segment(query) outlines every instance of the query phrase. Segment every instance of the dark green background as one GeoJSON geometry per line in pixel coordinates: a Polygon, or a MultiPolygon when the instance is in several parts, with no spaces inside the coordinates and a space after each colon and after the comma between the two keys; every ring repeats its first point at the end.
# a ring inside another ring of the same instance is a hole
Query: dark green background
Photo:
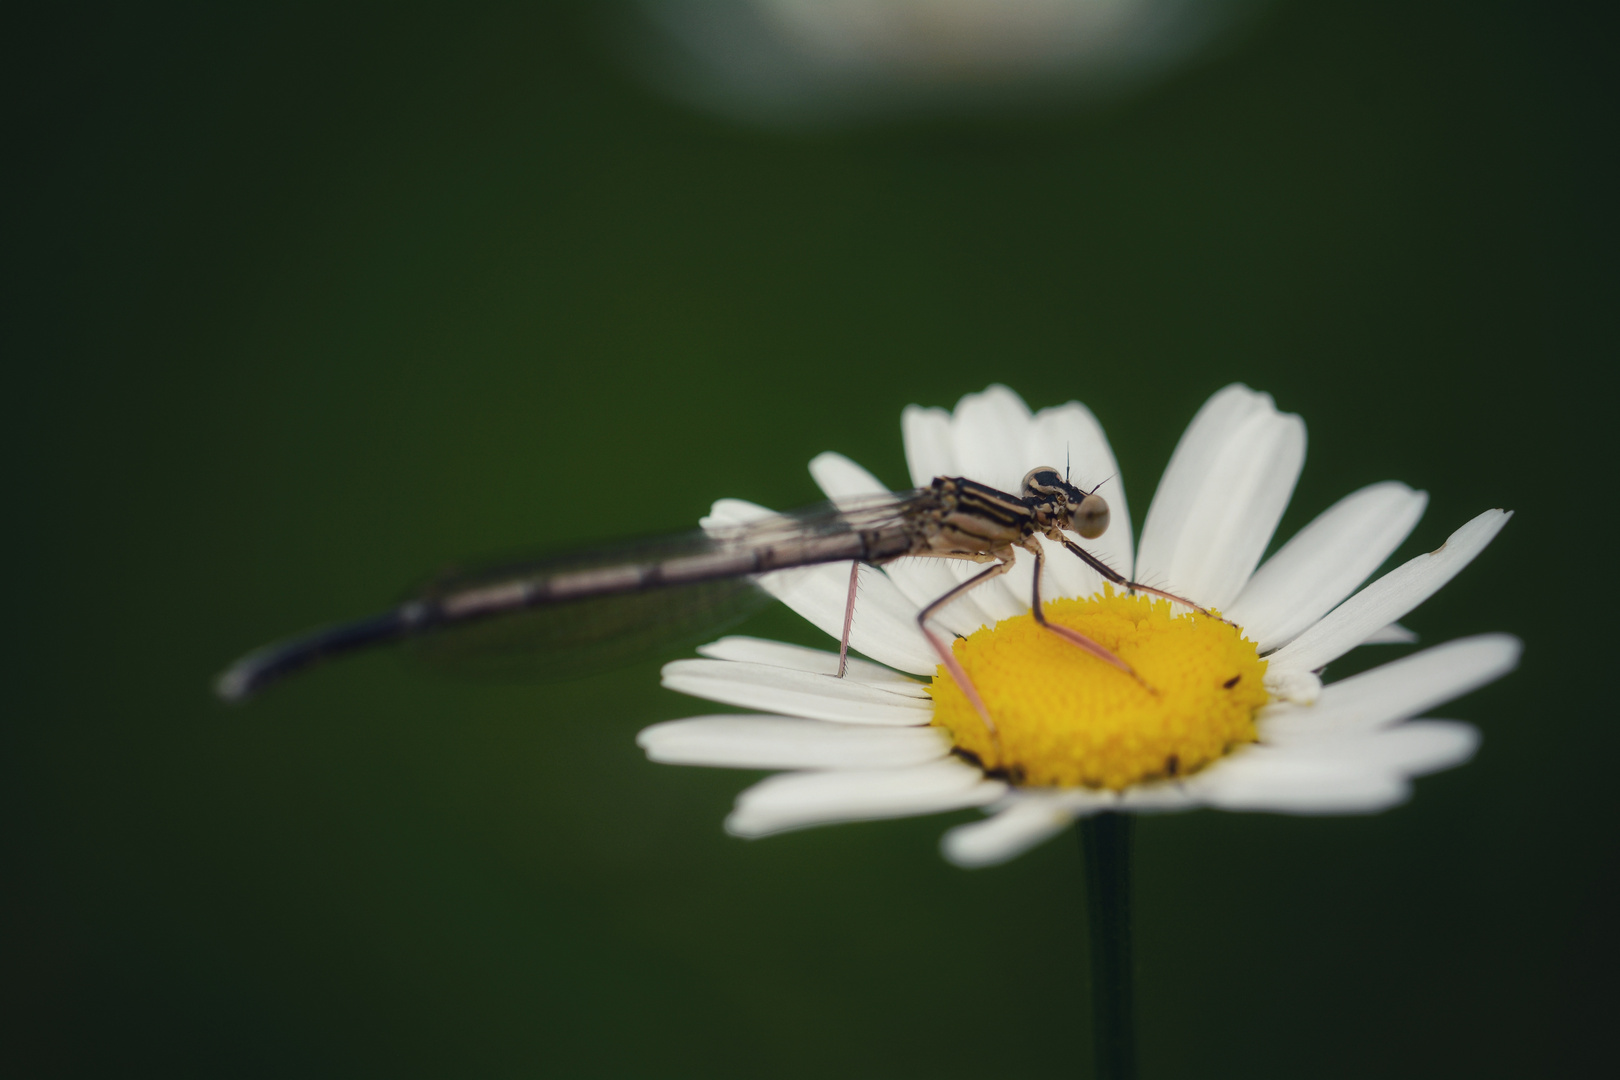
{"type": "MultiPolygon", "coordinates": [[[[1572,6],[1490,3],[1290,4],[1158,86],[1109,105],[773,134],[694,114],[650,92],[615,56],[616,8],[58,8],[54,24],[12,41],[24,87],[13,99],[7,362],[13,611],[4,743],[6,1071],[25,1076],[1084,1075],[1089,1066],[1079,855],[1068,837],[996,871],[959,872],[935,853],[951,817],[823,829],[748,844],[722,835],[719,821],[750,774],[651,766],[632,743],[646,723],[707,710],[656,685],[663,653],[608,674],[548,687],[457,682],[377,656],[324,670],[238,711],[210,699],[209,678],[245,646],[390,601],[429,568],[467,554],[686,528],[721,494],[788,506],[816,498],[804,462],[836,448],[903,484],[897,412],[1005,380],[1037,407],[1080,397],[1108,426],[1140,521],[1179,431],[1206,395],[1232,379],[1265,389],[1310,424],[1310,454],[1284,537],[1354,485],[1397,477],[1433,493],[1407,558],[1491,505],[1520,513],[1475,566],[1407,621],[1429,640],[1508,629],[1528,643],[1520,672],[1441,711],[1485,730],[1475,763],[1422,781],[1411,804],[1373,818],[1313,819],[1203,812],[1143,821],[1138,833],[1141,1050],[1144,1076],[1558,1075],[1612,1040],[1614,925],[1612,568],[1613,89],[1608,28],[1572,6]]],[[[779,612],[749,630],[815,640],[779,612]]]]}

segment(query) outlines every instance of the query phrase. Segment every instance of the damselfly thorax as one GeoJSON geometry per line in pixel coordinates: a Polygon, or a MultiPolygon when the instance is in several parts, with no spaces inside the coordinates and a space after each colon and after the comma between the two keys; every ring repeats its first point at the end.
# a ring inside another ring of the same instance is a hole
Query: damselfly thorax
{"type": "Polygon", "coordinates": [[[1131,667],[1104,647],[1072,629],[1048,622],[1043,611],[1044,536],[1085,562],[1110,583],[1202,609],[1183,598],[1133,581],[1081,547],[1069,534],[1096,540],[1109,526],[1109,509],[1103,496],[1077,488],[1053,467],[1030,469],[1016,495],[961,477],[937,477],[928,487],[772,515],[750,523],[623,547],[445,575],[404,604],[372,617],[328,627],[257,650],[237,661],[215,682],[218,694],[230,702],[246,699],[272,683],[326,659],[393,642],[441,638],[546,612],[582,613],[591,602],[617,604],[619,618],[572,620],[570,636],[610,640],[673,621],[656,610],[680,611],[684,597],[700,587],[746,586],[754,576],[774,571],[848,561],[851,565],[838,672],[843,676],[856,608],[860,568],[912,557],[964,560],[987,565],[923,607],[916,621],[942,663],[994,734],[994,720],[932,620],[949,603],[1012,567],[1020,549],[1034,557],[1031,613],[1043,627],[1131,675],[1131,667]]]}

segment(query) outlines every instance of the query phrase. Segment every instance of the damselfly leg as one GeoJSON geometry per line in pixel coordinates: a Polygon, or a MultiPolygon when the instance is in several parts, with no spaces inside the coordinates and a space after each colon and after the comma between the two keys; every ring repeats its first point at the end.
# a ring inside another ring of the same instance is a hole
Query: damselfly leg
{"type": "MultiPolygon", "coordinates": [[[[930,618],[949,603],[990,578],[1007,572],[1012,566],[1012,557],[1009,553],[994,565],[950,590],[927,606],[917,617],[919,627],[954,680],[973,705],[993,737],[997,734],[995,725],[984,702],[951,650],[927,624],[930,618]]],[[[839,648],[839,662],[836,677],[843,678],[847,670],[847,657],[858,592],[859,572],[863,563],[852,562],[839,648]]],[[[1114,662],[1124,664],[1115,656],[1114,662]]]]}
{"type": "Polygon", "coordinates": [[[987,706],[950,648],[929,628],[928,621],[942,608],[979,585],[1010,570],[1013,564],[1013,554],[1010,550],[997,555],[997,562],[959,584],[923,608],[917,616],[918,626],[939,656],[943,665],[973,706],[999,747],[999,733],[987,706]]]}
{"type": "Polygon", "coordinates": [[[1139,592],[1184,605],[1203,615],[1214,618],[1220,617],[1209,610],[1181,596],[1131,580],[1065,537],[1060,539],[1067,550],[1079,557],[1111,583],[1133,593],[1139,592]]]}
{"type": "Polygon", "coordinates": [[[844,618],[840,640],[839,658],[837,677],[843,678],[847,669],[847,658],[856,600],[858,591],[859,573],[863,564],[859,561],[852,561],[848,589],[844,618]]]}
{"type": "MultiPolygon", "coordinates": [[[[939,557],[984,561],[994,557],[995,563],[955,586],[923,608],[917,616],[918,626],[940,659],[944,667],[976,711],[999,747],[999,732],[988,707],[950,647],[929,625],[931,619],[950,603],[993,578],[1004,574],[1012,568],[1016,551],[1010,546],[984,553],[932,553],[939,557]]],[[[1039,626],[1130,676],[1152,692],[1128,662],[1098,642],[1071,628],[1049,621],[1044,610],[1042,587],[1046,566],[1046,554],[1038,536],[1030,535],[1017,545],[1034,556],[1035,566],[1032,581],[1031,614],[1039,626]]],[[[1060,534],[1055,538],[1110,582],[1129,591],[1143,593],[1185,605],[1207,616],[1213,613],[1181,596],[1133,581],[1060,534]]],[[[852,563],[840,644],[838,678],[843,676],[847,667],[847,655],[857,596],[860,562],[852,563]]]]}
{"type": "Polygon", "coordinates": [[[1048,620],[1044,611],[1041,590],[1041,585],[1045,564],[1045,554],[1037,538],[1032,538],[1027,548],[1035,557],[1035,571],[1033,579],[1032,614],[1037,623],[1090,654],[1111,664],[1135,678],[1135,672],[1129,664],[1112,651],[1083,634],[1068,627],[1053,623],[1048,620]]]}

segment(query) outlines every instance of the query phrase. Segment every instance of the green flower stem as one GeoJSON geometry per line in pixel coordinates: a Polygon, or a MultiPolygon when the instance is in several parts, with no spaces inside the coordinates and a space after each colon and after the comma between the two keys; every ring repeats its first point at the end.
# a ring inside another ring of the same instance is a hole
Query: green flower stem
{"type": "Polygon", "coordinates": [[[1091,967],[1091,993],[1093,1005],[1093,1035],[1097,1080],[1132,1080],[1136,1076],[1133,971],[1131,944],[1131,893],[1130,870],[1131,815],[1103,812],[1081,821],[1079,830],[1085,865],[1091,967]]]}

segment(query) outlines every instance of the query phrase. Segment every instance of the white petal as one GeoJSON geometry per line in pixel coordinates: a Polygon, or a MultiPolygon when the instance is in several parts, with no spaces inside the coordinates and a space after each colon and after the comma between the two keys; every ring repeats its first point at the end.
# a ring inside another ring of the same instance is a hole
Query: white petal
{"type": "Polygon", "coordinates": [[[1308,671],[1296,671],[1281,673],[1268,670],[1263,680],[1264,688],[1277,701],[1301,705],[1311,705],[1317,701],[1323,690],[1322,680],[1316,673],[1308,671]]]}
{"type": "Polygon", "coordinates": [[[1151,812],[1184,810],[1196,808],[1201,803],[1182,781],[1159,781],[1134,785],[1119,793],[1118,809],[1125,812],[1151,812]]]}
{"type": "MultiPolygon", "coordinates": [[[[954,603],[966,601],[986,612],[986,625],[1029,612],[1032,592],[1028,585],[1032,578],[1032,556],[1022,551],[1016,551],[1014,570],[1005,575],[984,582],[954,603]]],[[[943,564],[958,583],[986,569],[989,565],[959,560],[935,560],[943,564]]]]}
{"type": "MultiPolygon", "coordinates": [[[[956,454],[952,417],[946,410],[909,405],[902,412],[902,436],[912,482],[917,488],[928,487],[936,477],[964,475],[956,454]]],[[[900,559],[884,569],[902,593],[920,608],[936,599],[981,568],[975,564],[931,558],[900,559]]],[[[983,605],[975,595],[970,594],[953,603],[937,622],[952,634],[965,635],[1005,617],[998,608],[994,613],[983,605]]]]}
{"type": "Polygon", "coordinates": [[[1353,765],[1298,757],[1262,746],[1241,751],[1190,778],[1187,785],[1205,804],[1225,809],[1307,814],[1370,813],[1396,805],[1409,797],[1409,784],[1397,774],[1353,765]]]}
{"type": "Polygon", "coordinates": [[[812,477],[830,501],[837,501],[843,498],[887,494],[890,490],[862,466],[841,454],[833,452],[823,452],[811,460],[809,467],[812,477]]]}
{"type": "Polygon", "coordinates": [[[1268,408],[1261,395],[1240,384],[1232,384],[1213,394],[1198,411],[1181,437],[1151,502],[1138,555],[1139,562],[1162,570],[1174,563],[1177,546],[1205,480],[1209,465],[1234,430],[1258,409],[1268,408]]]}
{"type": "MultiPolygon", "coordinates": [[[[982,565],[938,558],[906,557],[884,565],[881,570],[917,612],[948,592],[966,578],[968,571],[976,572],[983,569],[982,565]]],[[[993,625],[998,619],[989,614],[975,599],[978,590],[973,590],[949,604],[936,614],[932,624],[956,635],[965,636],[984,626],[993,625]]]]}
{"type": "Polygon", "coordinates": [[[706,530],[747,524],[765,518],[776,516],[776,512],[764,507],[745,500],[726,498],[714,501],[709,514],[700,520],[700,526],[706,530]]]}
{"type": "MultiPolygon", "coordinates": [[[[996,617],[996,621],[1017,616],[1030,611],[1034,596],[1034,557],[1026,551],[1016,550],[1014,566],[1006,573],[978,587],[970,593],[983,606],[989,608],[996,617]]],[[[1043,550],[1050,554],[1054,551],[1066,559],[1076,562],[1075,557],[1043,541],[1043,550]]],[[[964,563],[965,568],[983,571],[984,565],[964,563]]],[[[1048,592],[1043,595],[1043,602],[1056,594],[1048,592]]]]}
{"type": "MultiPolygon", "coordinates": [[[[1032,556],[1018,550],[1013,572],[986,581],[953,601],[941,613],[944,617],[935,621],[961,634],[1028,612],[1031,593],[1027,584],[1032,578],[1032,556]],[[1015,577],[1019,580],[1021,592],[1015,596],[1006,583],[1015,577]]],[[[987,568],[988,564],[952,559],[918,557],[900,560],[885,567],[899,590],[919,609],[987,568]]]]}
{"type": "MultiPolygon", "coordinates": [[[[937,665],[937,656],[916,625],[917,609],[888,578],[878,573],[862,572],[850,642],[852,648],[888,666],[914,674],[932,675],[937,665]]],[[[804,618],[837,640],[841,636],[848,597],[849,563],[837,563],[771,572],[755,577],[759,585],[804,618]]],[[[706,529],[744,524],[773,516],[773,511],[742,500],[725,499],[717,501],[700,525],[706,529]]]]}
{"type": "Polygon", "coordinates": [[[931,702],[842,679],[766,665],[703,659],[673,660],[662,669],[662,684],[670,689],[730,705],[793,716],[850,723],[888,725],[927,725],[932,715],[931,702]]]}
{"type": "MultiPolygon", "coordinates": [[[[1123,575],[1130,578],[1133,566],[1133,541],[1131,521],[1122,476],[1102,428],[1091,412],[1077,401],[1039,411],[1033,421],[1026,456],[1032,468],[1044,464],[1071,469],[1071,481],[1086,491],[1101,485],[1097,492],[1109,502],[1112,518],[1107,532],[1097,539],[1079,541],[1084,548],[1123,575]]],[[[1100,591],[1102,578],[1074,556],[1053,546],[1047,548],[1055,586],[1047,590],[1049,596],[1088,596],[1100,591]]]]}
{"type": "MultiPolygon", "coordinates": [[[[850,636],[850,647],[880,662],[914,674],[926,674],[938,660],[915,624],[915,606],[893,590],[892,582],[876,574],[863,571],[850,636]]],[[[758,577],[759,585],[802,617],[835,640],[842,635],[848,600],[849,563],[839,563],[773,572],[758,577]]]]}
{"type": "MultiPolygon", "coordinates": [[[[850,638],[851,648],[881,663],[915,675],[933,675],[939,658],[922,634],[916,622],[917,609],[884,574],[862,568],[850,638]]],[[[849,564],[841,563],[775,572],[760,576],[759,585],[835,640],[841,637],[848,599],[849,564]]]]}
{"type": "Polygon", "coordinates": [[[942,851],[948,860],[962,867],[992,866],[1011,859],[1062,830],[1075,819],[1104,811],[1143,812],[1195,809],[1201,802],[1180,783],[1162,782],[1134,786],[1119,793],[1086,789],[1017,789],[1008,794],[986,820],[955,827],[942,837],[942,851]]]}
{"type": "Polygon", "coordinates": [[[1373,484],[1343,498],[1302,529],[1255,573],[1236,601],[1223,614],[1244,628],[1245,636],[1257,642],[1261,653],[1275,650],[1311,626],[1361,584],[1406,539],[1424,511],[1428,494],[1395,482],[1373,484]]]}
{"type": "Polygon", "coordinates": [[[988,867],[1006,862],[1050,838],[1070,825],[1078,814],[1066,800],[1041,793],[1016,792],[1006,800],[1006,806],[984,820],[955,827],[945,833],[941,841],[941,851],[948,861],[965,868],[988,867]]]}
{"type": "Polygon", "coordinates": [[[821,824],[928,814],[990,803],[1003,795],[1007,785],[987,778],[977,769],[953,758],[902,769],[849,772],[814,772],[781,774],[768,778],[739,794],[734,812],[726,820],[726,830],[736,836],[753,837],[821,824]]]}
{"type": "Polygon", "coordinates": [[[1454,721],[1430,719],[1410,722],[1399,725],[1382,736],[1374,752],[1407,776],[1417,776],[1454,767],[1470,760],[1477,751],[1481,738],[1478,729],[1470,725],[1454,721]]]}
{"type": "MultiPolygon", "coordinates": [[[[1033,418],[1022,398],[1005,386],[996,384],[979,393],[965,395],[957,404],[951,419],[952,452],[962,476],[1016,495],[1023,477],[1033,463],[1025,463],[1024,456],[1033,418]]],[[[1028,611],[1032,593],[1033,559],[1020,552],[1010,573],[983,583],[971,592],[972,603],[984,611],[992,623],[1028,611]]],[[[949,572],[960,582],[983,570],[983,565],[954,561],[949,572]]]]}
{"type": "Polygon", "coordinates": [[[1373,633],[1405,615],[1446,584],[1490,542],[1512,515],[1508,511],[1492,510],[1479,515],[1454,532],[1439,549],[1413,559],[1373,582],[1281,649],[1268,658],[1268,671],[1286,672],[1318,669],[1367,640],[1373,633]]]}
{"type": "Polygon", "coordinates": [[[928,487],[936,477],[962,475],[955,457],[950,414],[942,409],[908,405],[902,412],[902,438],[912,484],[918,488],[928,487]]]}
{"type": "Polygon", "coordinates": [[[951,427],[955,458],[963,476],[1016,495],[1023,476],[1031,467],[1048,462],[1029,462],[1024,457],[1032,419],[1030,409],[1016,393],[1004,385],[995,384],[980,393],[964,395],[954,410],[951,427]]]}
{"type": "Polygon", "coordinates": [[[1379,644],[1413,644],[1419,640],[1419,634],[1398,623],[1391,623],[1370,635],[1362,644],[1366,645],[1379,644]]]}
{"type": "Polygon", "coordinates": [[[951,742],[947,734],[937,728],[892,728],[851,725],[776,716],[721,715],[689,718],[657,724],[643,730],[636,739],[650,760],[662,763],[762,769],[863,769],[903,767],[945,758],[950,752],[951,742]]]}
{"type": "Polygon", "coordinates": [[[1287,504],[1303,463],[1306,439],[1303,421],[1296,415],[1276,412],[1271,397],[1234,384],[1209,399],[1180,440],[1149,510],[1137,564],[1138,580],[1176,592],[1205,607],[1226,608],[1238,596],[1257,564],[1287,504]]]}
{"type": "MultiPolygon", "coordinates": [[[[1061,598],[1076,598],[1092,596],[1101,591],[1103,579],[1080,559],[1058,544],[1043,537],[1036,537],[1046,555],[1047,570],[1042,585],[1042,601],[1047,602],[1061,598]]],[[[1025,553],[1020,551],[1016,557],[1021,561],[1029,561],[1025,553]]],[[[1077,541],[1087,549],[1091,551],[1091,541],[1077,541]]],[[[1032,589],[1029,596],[1033,598],[1032,589]]]]}
{"type": "MultiPolygon", "coordinates": [[[[984,570],[988,564],[929,557],[908,557],[886,564],[881,570],[888,582],[911,606],[912,616],[970,577],[984,570]]],[[[931,625],[962,636],[1028,610],[1028,598],[1021,604],[1015,603],[1005,589],[993,582],[987,582],[955,599],[936,614],[931,625]]],[[[1028,554],[1018,552],[1019,560],[1029,560],[1028,554]]],[[[863,590],[868,579],[863,575],[863,590]]]]}
{"type": "Polygon", "coordinates": [[[1424,650],[1325,687],[1315,705],[1271,705],[1260,711],[1256,721],[1262,738],[1267,743],[1285,744],[1351,731],[1364,731],[1410,717],[1476,689],[1514,669],[1522,651],[1522,644],[1511,635],[1493,634],[1460,639],[1424,650]]]}
{"type": "MultiPolygon", "coordinates": [[[[729,635],[714,642],[698,647],[698,654],[713,659],[763,664],[828,676],[837,676],[838,653],[765,639],[739,635],[729,635]]],[[[844,678],[861,684],[920,699],[928,698],[926,684],[874,663],[855,657],[849,657],[844,678]]]]}
{"type": "Polygon", "coordinates": [[[1294,758],[1345,764],[1374,771],[1416,776],[1459,765],[1473,756],[1480,742],[1479,731],[1470,725],[1446,720],[1415,720],[1390,727],[1301,741],[1285,748],[1294,758]]]}

